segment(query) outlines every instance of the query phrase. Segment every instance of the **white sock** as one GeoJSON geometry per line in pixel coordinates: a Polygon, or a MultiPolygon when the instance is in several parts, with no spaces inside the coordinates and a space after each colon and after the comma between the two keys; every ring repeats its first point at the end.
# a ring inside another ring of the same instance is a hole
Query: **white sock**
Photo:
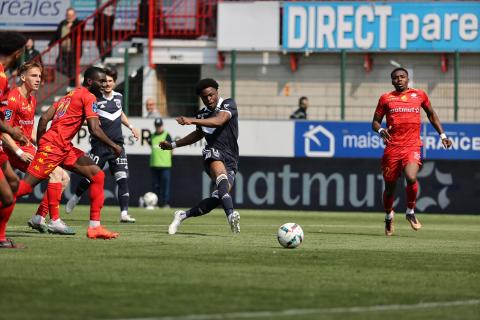
{"type": "Polygon", "coordinates": [[[414,213],[414,208],[407,208],[406,213],[407,214],[414,214],[415,212],[414,213]]]}
{"type": "Polygon", "coordinates": [[[94,228],[100,226],[100,221],[90,220],[89,223],[89,227],[93,227],[94,228]]]}
{"type": "Polygon", "coordinates": [[[390,213],[385,215],[385,219],[388,220],[392,220],[394,216],[394,212],[392,210],[390,213]]]}
{"type": "Polygon", "coordinates": [[[128,216],[128,211],[124,210],[122,211],[121,212],[121,216],[122,218],[128,216]]]}
{"type": "Polygon", "coordinates": [[[79,198],[75,193],[72,197],[72,200],[76,202],[78,202],[80,200],[80,196],[79,198]]]}

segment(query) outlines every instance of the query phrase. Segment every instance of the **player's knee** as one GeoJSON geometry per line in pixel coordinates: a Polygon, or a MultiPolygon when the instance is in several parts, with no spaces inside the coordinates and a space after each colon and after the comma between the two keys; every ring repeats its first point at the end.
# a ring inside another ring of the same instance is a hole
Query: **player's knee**
{"type": "Polygon", "coordinates": [[[19,185],[20,180],[18,178],[16,179],[9,180],[9,184],[11,189],[13,193],[17,192],[19,185]]]}
{"type": "Polygon", "coordinates": [[[13,194],[9,192],[9,193],[2,194],[1,203],[2,201],[1,205],[4,207],[7,207],[13,204],[14,202],[14,198],[13,194]]]}
{"type": "Polygon", "coordinates": [[[127,173],[123,171],[119,171],[114,173],[114,177],[117,182],[123,179],[127,179],[127,173]]]}
{"type": "Polygon", "coordinates": [[[92,183],[103,181],[105,177],[105,173],[102,170],[98,169],[98,171],[93,173],[92,176],[92,178],[90,179],[92,183]]]}
{"type": "Polygon", "coordinates": [[[216,179],[216,184],[218,187],[220,183],[224,180],[226,180],[228,184],[228,178],[226,174],[220,174],[216,179]]]}
{"type": "Polygon", "coordinates": [[[411,185],[416,183],[417,182],[417,178],[416,176],[412,176],[406,175],[405,179],[406,179],[407,184],[411,185]]]}
{"type": "Polygon", "coordinates": [[[61,179],[62,187],[62,189],[65,189],[67,187],[70,182],[70,177],[64,170],[64,172],[61,179]]]}

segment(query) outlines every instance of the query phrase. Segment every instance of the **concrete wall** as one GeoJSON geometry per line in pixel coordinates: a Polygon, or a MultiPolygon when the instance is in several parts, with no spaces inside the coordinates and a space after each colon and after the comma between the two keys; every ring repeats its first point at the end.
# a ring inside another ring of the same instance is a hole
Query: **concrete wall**
{"type": "MultiPolygon", "coordinates": [[[[299,97],[304,95],[310,98],[309,118],[317,120],[340,120],[340,55],[336,53],[320,54],[300,55],[297,72],[290,71],[290,56],[280,54],[280,63],[269,65],[237,64],[236,98],[243,118],[268,119],[285,119],[296,108],[299,97]]],[[[395,60],[413,72],[411,76],[413,87],[425,90],[430,97],[434,108],[443,122],[454,121],[453,55],[449,54],[449,71],[442,74],[440,54],[386,54],[372,54],[373,62],[373,70],[368,74],[363,67],[364,54],[348,53],[347,58],[346,87],[346,120],[371,120],[380,94],[393,89],[390,83],[390,72],[394,68],[389,61],[395,60]]],[[[459,122],[480,122],[480,54],[460,54],[459,122]]],[[[224,70],[218,70],[215,65],[202,65],[202,77],[213,77],[219,81],[222,97],[230,97],[230,66],[227,59],[224,70]]],[[[238,52],[237,61],[241,60],[243,54],[238,52]]]]}

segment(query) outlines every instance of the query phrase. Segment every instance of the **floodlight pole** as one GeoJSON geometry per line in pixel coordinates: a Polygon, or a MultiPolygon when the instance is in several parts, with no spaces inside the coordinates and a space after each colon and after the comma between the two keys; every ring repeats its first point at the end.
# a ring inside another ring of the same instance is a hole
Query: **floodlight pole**
{"type": "Polygon", "coordinates": [[[343,50],[341,50],[341,72],[340,76],[341,80],[340,87],[341,91],[340,98],[341,116],[341,120],[345,120],[345,87],[346,57],[346,52],[343,48],[343,50]]]}
{"type": "Polygon", "coordinates": [[[459,78],[459,74],[460,54],[458,50],[456,52],[455,50],[454,69],[454,121],[458,123],[458,112],[459,108],[458,101],[458,94],[459,78]]]}
{"type": "Polygon", "coordinates": [[[236,50],[232,50],[231,53],[231,66],[230,64],[231,70],[231,98],[234,99],[235,99],[236,78],[236,50]]]}

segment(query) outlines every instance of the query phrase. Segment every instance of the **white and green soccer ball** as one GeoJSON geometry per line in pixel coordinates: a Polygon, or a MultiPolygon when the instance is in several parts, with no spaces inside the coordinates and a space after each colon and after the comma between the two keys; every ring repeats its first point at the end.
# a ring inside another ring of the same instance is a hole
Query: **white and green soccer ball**
{"type": "Polygon", "coordinates": [[[151,210],[153,210],[157,204],[158,202],[158,198],[156,194],[152,192],[147,192],[143,197],[144,202],[146,209],[151,210]]]}
{"type": "Polygon", "coordinates": [[[291,223],[286,223],[279,227],[277,235],[278,242],[285,248],[295,248],[299,246],[303,242],[304,238],[304,234],[303,230],[299,224],[289,222],[291,223]]]}

